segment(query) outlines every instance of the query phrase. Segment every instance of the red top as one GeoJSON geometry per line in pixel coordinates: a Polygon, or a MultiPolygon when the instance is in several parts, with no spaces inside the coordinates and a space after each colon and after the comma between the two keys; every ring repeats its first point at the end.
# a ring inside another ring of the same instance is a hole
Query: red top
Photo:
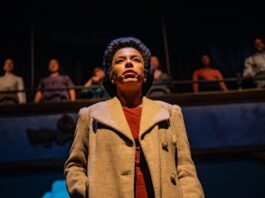
{"type": "MultiPolygon", "coordinates": [[[[210,68],[201,68],[199,69],[194,71],[192,77],[193,81],[198,81],[200,78],[204,80],[210,80],[208,81],[215,80],[223,80],[223,77],[221,73],[218,69],[210,68]]],[[[227,88],[224,82],[219,82],[219,84],[222,90],[226,91],[227,89],[227,88]]],[[[194,82],[193,87],[194,92],[198,92],[199,88],[199,84],[194,82]]]]}
{"type": "Polygon", "coordinates": [[[142,109],[141,107],[130,108],[123,106],[123,110],[127,121],[132,133],[132,135],[136,143],[135,167],[136,171],[135,172],[135,197],[138,198],[148,198],[148,194],[151,198],[152,196],[152,187],[150,187],[150,185],[152,186],[152,184],[149,171],[148,170],[146,162],[141,148],[139,144],[138,138],[140,126],[140,122],[142,109]]]}
{"type": "Polygon", "coordinates": [[[194,71],[193,76],[193,80],[199,80],[197,79],[201,78],[205,80],[219,80],[223,79],[223,77],[221,73],[218,69],[208,68],[201,68],[199,69],[194,71]]]}

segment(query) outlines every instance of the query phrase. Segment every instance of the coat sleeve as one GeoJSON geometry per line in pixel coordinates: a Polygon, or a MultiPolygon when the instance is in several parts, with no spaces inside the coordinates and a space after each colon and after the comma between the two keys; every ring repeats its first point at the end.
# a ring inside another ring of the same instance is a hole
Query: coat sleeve
{"type": "Polygon", "coordinates": [[[79,116],[76,128],[74,140],[71,148],[69,157],[65,164],[64,173],[65,173],[67,189],[71,197],[80,197],[84,198],[87,197],[87,165],[88,149],[89,127],[89,116],[88,109],[84,108],[79,111],[79,116]]]}
{"type": "Polygon", "coordinates": [[[195,166],[191,157],[190,145],[189,144],[183,117],[180,107],[176,106],[175,107],[172,114],[172,121],[174,129],[176,136],[176,146],[177,152],[176,157],[177,167],[177,174],[180,186],[181,191],[182,189],[183,197],[186,198],[204,198],[204,193],[202,187],[198,178],[197,175],[195,166]]]}

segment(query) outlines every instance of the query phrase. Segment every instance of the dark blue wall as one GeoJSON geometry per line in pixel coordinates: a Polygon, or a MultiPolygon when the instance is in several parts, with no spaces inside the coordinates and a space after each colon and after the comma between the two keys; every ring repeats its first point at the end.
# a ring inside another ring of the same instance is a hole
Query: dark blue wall
{"type": "MultiPolygon", "coordinates": [[[[230,104],[188,107],[183,107],[183,112],[186,124],[187,131],[192,149],[210,149],[236,147],[265,145],[265,103],[246,103],[242,104],[230,104]]],[[[65,142],[62,146],[56,142],[56,137],[49,139],[48,135],[73,133],[70,136],[74,133],[74,124],[77,118],[77,114],[69,114],[65,115],[57,114],[52,115],[46,115],[14,117],[4,117],[0,118],[0,162],[9,162],[31,160],[56,159],[63,159],[67,157],[71,143],[71,139],[65,142]],[[34,135],[38,133],[41,139],[45,138],[50,141],[50,145],[46,145],[42,142],[36,142],[32,145],[32,140],[27,133],[30,129],[34,135]],[[70,125],[70,131],[64,131],[59,128],[60,123],[67,126],[70,125]],[[67,116],[66,124],[61,123],[60,118],[67,116]]]]}
{"type": "MultiPolygon", "coordinates": [[[[71,139],[69,139],[62,144],[58,144],[58,134],[68,134],[73,135],[74,127],[77,118],[76,114],[54,114],[50,115],[27,116],[13,117],[0,117],[0,164],[11,164],[13,168],[9,168],[0,170],[0,193],[1,197],[24,197],[31,198],[41,197],[46,192],[51,191],[51,186],[53,181],[63,179],[63,166],[60,167],[47,164],[49,161],[58,160],[64,161],[68,155],[71,143],[71,139]],[[32,140],[28,135],[29,128],[34,133],[47,134],[56,134],[56,136],[47,136],[43,135],[49,143],[35,141],[32,145],[32,140]],[[34,168],[34,161],[42,161],[47,163],[42,167],[39,163],[38,168],[34,168]],[[21,169],[20,164],[25,165],[26,162],[28,169],[21,169]]],[[[196,106],[184,107],[183,110],[186,126],[192,149],[199,149],[206,150],[213,149],[238,148],[265,145],[265,102],[259,103],[225,104],[221,105],[196,106]]],[[[264,182],[265,184],[265,163],[247,155],[239,155],[227,156],[210,156],[202,158],[194,157],[197,168],[199,177],[203,185],[206,195],[211,198],[236,197],[262,197],[265,193],[264,182]]]]}

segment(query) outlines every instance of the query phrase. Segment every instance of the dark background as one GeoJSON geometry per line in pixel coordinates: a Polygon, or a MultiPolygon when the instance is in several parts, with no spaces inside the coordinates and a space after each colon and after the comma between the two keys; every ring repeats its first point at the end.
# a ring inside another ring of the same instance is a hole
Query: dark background
{"type": "MultiPolygon", "coordinates": [[[[218,0],[210,3],[201,1],[196,3],[189,1],[182,2],[154,1],[99,1],[65,0],[44,1],[39,0],[25,1],[0,1],[0,66],[2,67],[4,60],[10,57],[14,60],[17,74],[23,77],[27,89],[36,88],[41,77],[47,75],[47,65],[50,58],[58,58],[62,65],[62,72],[69,75],[77,86],[85,83],[91,75],[92,67],[101,66],[103,53],[106,46],[111,40],[121,36],[134,36],[139,38],[150,48],[152,52],[160,57],[165,70],[167,69],[162,26],[162,22],[164,22],[168,45],[171,75],[174,80],[186,80],[191,79],[192,72],[200,66],[200,56],[205,53],[209,54],[213,61],[213,66],[220,69],[225,77],[234,77],[242,74],[244,58],[253,53],[253,39],[258,36],[265,39],[264,6],[254,1],[242,2],[226,2],[218,0]],[[34,71],[32,76],[31,70],[33,64],[34,71]]],[[[193,158],[196,165],[197,171],[207,197],[213,198],[234,197],[264,197],[265,170],[264,155],[257,155],[251,150],[247,153],[240,152],[230,153],[228,149],[224,154],[215,153],[210,150],[208,155],[198,155],[193,158]]],[[[26,161],[22,163],[6,164],[1,163],[0,180],[0,198],[24,197],[31,198],[42,197],[44,193],[51,190],[52,182],[59,179],[64,179],[63,172],[63,162],[38,162],[26,161]]],[[[11,117],[20,119],[36,112],[36,120],[43,118],[42,112],[52,114],[52,108],[61,106],[56,104],[52,107],[45,106],[14,106],[15,112],[8,113],[8,108],[2,114],[7,124],[13,125],[11,117]]],[[[215,114],[201,123],[201,132],[194,140],[206,138],[204,128],[210,127],[215,114]]],[[[243,121],[231,119],[231,121],[212,129],[221,136],[221,132],[234,123],[239,125],[243,121]]],[[[257,102],[256,99],[262,100],[261,95],[256,96],[246,92],[249,97],[240,102],[257,102]]],[[[72,103],[62,106],[62,114],[70,109],[77,112],[72,103]]],[[[10,144],[10,151],[22,142],[18,135],[12,139],[19,143],[14,145],[10,144]]],[[[253,114],[259,118],[264,119],[258,107],[253,114]]],[[[245,118],[249,115],[247,109],[243,109],[240,114],[245,118]]],[[[210,94],[208,102],[217,100],[218,95],[214,97],[210,94]]],[[[197,97],[193,95],[181,99],[188,101],[197,97]]],[[[32,102],[33,91],[31,95],[27,93],[28,101],[32,102]]],[[[182,89],[186,91],[191,91],[191,85],[182,89]]],[[[2,130],[3,134],[2,139],[7,136],[7,131],[2,130]]],[[[16,133],[19,134],[21,128],[18,124],[16,133]]],[[[228,84],[230,90],[236,87],[232,84],[228,84]]],[[[256,129],[263,129],[262,125],[256,125],[256,129]]],[[[236,132],[245,131],[239,126],[236,132]]],[[[196,102],[202,102],[203,98],[197,98],[196,102]]],[[[229,97],[221,103],[229,103],[229,97]]],[[[227,114],[230,115],[231,109],[227,107],[227,114]]],[[[27,154],[23,149],[17,152],[27,154]]],[[[231,97],[231,105],[236,101],[231,97]]],[[[220,122],[225,114],[220,114],[220,122]]],[[[219,102],[227,96],[218,98],[219,102]]],[[[243,134],[238,140],[246,138],[243,134]]],[[[257,137],[254,130],[252,137],[257,137]]],[[[19,154],[10,157],[20,157],[19,154]]],[[[239,102],[242,95],[238,95],[239,102]]],[[[21,121],[21,125],[28,124],[21,121]]],[[[195,115],[192,111],[189,115],[195,115]]],[[[235,140],[235,144],[241,142],[235,140]]],[[[216,109],[218,105],[211,108],[216,109]]]]}
{"type": "MultiPolygon", "coordinates": [[[[162,21],[164,22],[167,42],[168,42],[170,75],[176,80],[190,80],[194,70],[200,67],[200,56],[205,53],[209,54],[212,58],[213,66],[220,69],[225,77],[234,77],[242,74],[244,58],[253,53],[253,39],[258,36],[264,38],[265,30],[262,6],[254,1],[246,3],[215,1],[210,3],[204,2],[195,3],[189,1],[185,3],[181,2],[157,1],[90,1],[41,1],[37,1],[5,1],[0,4],[0,23],[1,27],[0,36],[0,64],[3,65],[4,59],[10,57],[14,60],[17,74],[23,77],[27,89],[36,88],[41,77],[48,74],[47,69],[48,61],[52,58],[58,58],[62,66],[62,72],[69,75],[76,85],[83,85],[91,75],[93,67],[101,66],[103,53],[106,46],[112,39],[123,36],[134,36],[139,38],[151,49],[152,53],[159,56],[166,72],[167,70],[166,59],[162,29],[162,21]],[[33,74],[31,70],[32,64],[34,68],[33,74]]],[[[227,84],[230,89],[236,88],[231,84],[227,84]]],[[[191,86],[188,86],[187,91],[191,91],[191,86]]]]}

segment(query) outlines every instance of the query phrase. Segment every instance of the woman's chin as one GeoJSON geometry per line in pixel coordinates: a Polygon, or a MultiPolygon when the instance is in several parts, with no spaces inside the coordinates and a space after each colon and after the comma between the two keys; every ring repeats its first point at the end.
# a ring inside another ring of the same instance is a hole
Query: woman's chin
{"type": "Polygon", "coordinates": [[[124,80],[123,78],[123,83],[140,83],[139,80],[140,79],[134,78],[125,78],[124,80]]]}
{"type": "Polygon", "coordinates": [[[134,90],[141,89],[142,85],[143,82],[138,80],[139,79],[123,79],[123,80],[120,84],[119,82],[119,86],[118,84],[115,85],[121,87],[123,89],[130,90],[134,90]]]}

